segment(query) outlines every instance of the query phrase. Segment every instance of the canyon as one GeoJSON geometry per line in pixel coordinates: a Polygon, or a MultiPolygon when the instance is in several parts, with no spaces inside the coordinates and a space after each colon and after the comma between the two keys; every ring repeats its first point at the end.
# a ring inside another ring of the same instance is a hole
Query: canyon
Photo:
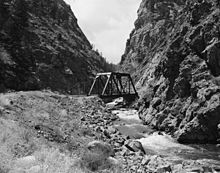
{"type": "Polygon", "coordinates": [[[125,51],[117,68],[122,72],[131,74],[140,97],[130,105],[121,98],[106,104],[98,96],[85,96],[97,72],[115,71],[115,65],[109,64],[93,46],[78,25],[77,19],[69,6],[62,0],[1,0],[0,5],[0,150],[0,173],[7,173],[57,173],[85,173],[98,172],[102,173],[165,172],[183,173],[190,172],[220,172],[220,152],[219,148],[220,140],[220,42],[220,4],[218,0],[142,0],[138,12],[138,17],[134,24],[135,26],[127,41],[125,51]]]}

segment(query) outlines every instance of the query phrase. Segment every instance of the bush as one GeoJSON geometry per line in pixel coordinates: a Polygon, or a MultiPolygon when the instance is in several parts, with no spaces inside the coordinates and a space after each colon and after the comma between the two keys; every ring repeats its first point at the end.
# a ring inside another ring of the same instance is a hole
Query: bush
{"type": "Polygon", "coordinates": [[[83,170],[87,172],[95,172],[112,173],[120,173],[121,171],[121,164],[115,159],[111,157],[106,158],[104,155],[102,156],[98,153],[91,152],[87,150],[82,154],[81,158],[78,163],[78,167],[79,167],[83,170]]]}
{"type": "Polygon", "coordinates": [[[87,169],[93,171],[97,171],[100,167],[104,165],[106,161],[106,158],[104,158],[100,157],[100,155],[96,153],[92,153],[88,151],[83,154],[79,163],[80,163],[80,167],[84,169],[87,169]]]}

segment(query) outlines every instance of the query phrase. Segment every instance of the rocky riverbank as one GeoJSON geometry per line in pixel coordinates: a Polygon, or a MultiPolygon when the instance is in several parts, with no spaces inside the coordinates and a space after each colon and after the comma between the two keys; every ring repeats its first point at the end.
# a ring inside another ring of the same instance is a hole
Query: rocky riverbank
{"type": "Polygon", "coordinates": [[[160,137],[164,139],[164,135],[154,131],[142,125],[140,120],[135,116],[136,111],[130,111],[130,114],[124,109],[114,112],[97,97],[86,97],[56,94],[49,91],[37,91],[33,92],[24,92],[0,94],[0,124],[1,136],[0,155],[1,159],[0,164],[1,172],[20,173],[33,171],[40,173],[58,172],[67,173],[77,172],[81,173],[90,172],[123,172],[127,173],[140,172],[163,172],[167,171],[178,172],[190,172],[202,170],[208,170],[213,172],[219,170],[218,163],[214,163],[214,159],[194,159],[190,158],[184,159],[174,158],[154,151],[142,141],[149,135],[156,135],[152,139],[160,137]],[[122,128],[126,126],[131,128],[130,132],[125,135],[122,128]],[[131,119],[125,119],[127,115],[131,119]],[[133,131],[131,125],[137,131],[133,131]],[[97,143],[93,141],[101,141],[97,143]],[[123,116],[120,115],[124,112],[123,116]]]}

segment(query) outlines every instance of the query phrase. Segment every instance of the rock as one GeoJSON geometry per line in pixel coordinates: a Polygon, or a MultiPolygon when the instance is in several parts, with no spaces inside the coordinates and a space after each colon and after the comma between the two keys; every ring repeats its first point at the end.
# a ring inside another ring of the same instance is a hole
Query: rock
{"type": "Polygon", "coordinates": [[[32,167],[26,172],[29,173],[41,173],[42,171],[41,167],[38,165],[32,167]]]}
{"type": "Polygon", "coordinates": [[[159,97],[157,97],[153,99],[152,103],[152,107],[155,108],[160,105],[162,101],[161,100],[159,97]]]}
{"type": "Polygon", "coordinates": [[[110,145],[101,141],[93,141],[89,143],[88,143],[87,147],[90,152],[93,153],[100,155],[100,157],[104,159],[114,155],[114,151],[110,145]]]}
{"type": "Polygon", "coordinates": [[[146,154],[144,149],[141,143],[142,142],[130,140],[125,142],[128,142],[124,144],[126,145],[125,146],[130,150],[134,152],[136,152],[140,151],[144,153],[145,154],[146,154]]]}
{"type": "Polygon", "coordinates": [[[17,159],[15,163],[15,167],[19,168],[28,169],[36,165],[37,163],[37,158],[36,160],[35,156],[28,156],[21,158],[17,159]]]}
{"type": "Polygon", "coordinates": [[[83,117],[82,116],[81,121],[86,121],[86,119],[87,118],[83,117]]]}
{"type": "Polygon", "coordinates": [[[220,131],[220,125],[219,123],[217,127],[218,131],[220,131]]]}
{"type": "Polygon", "coordinates": [[[199,167],[195,167],[197,168],[190,168],[186,169],[187,172],[192,173],[199,173],[203,171],[203,169],[199,167]]]}
{"type": "Polygon", "coordinates": [[[114,127],[110,126],[111,127],[107,127],[109,128],[107,129],[110,134],[115,134],[116,133],[116,129],[114,127]]]}
{"type": "Polygon", "coordinates": [[[220,171],[220,167],[215,167],[212,169],[213,173],[218,172],[220,171]]]}
{"type": "Polygon", "coordinates": [[[214,172],[214,169],[212,168],[207,166],[203,166],[203,168],[202,166],[203,172],[214,172]]]}
{"type": "Polygon", "coordinates": [[[109,138],[110,140],[111,136],[108,130],[104,130],[103,134],[108,138],[109,138]]]}
{"type": "Polygon", "coordinates": [[[95,132],[101,133],[105,130],[103,129],[99,126],[98,126],[94,128],[95,132]]]}
{"type": "Polygon", "coordinates": [[[173,166],[173,170],[178,173],[178,172],[182,172],[183,168],[183,164],[178,164],[173,166]]]}
{"type": "Polygon", "coordinates": [[[119,167],[121,163],[116,159],[112,157],[109,157],[108,160],[109,164],[110,164],[114,167],[119,167]]]}
{"type": "Polygon", "coordinates": [[[219,148],[220,148],[220,144],[217,144],[216,147],[219,148]]]}
{"type": "Polygon", "coordinates": [[[150,161],[149,157],[147,156],[145,156],[142,161],[141,164],[146,166],[150,161]]]}
{"type": "Polygon", "coordinates": [[[13,104],[13,101],[8,98],[3,96],[4,95],[0,95],[0,107],[6,108],[10,108],[13,104]]]}
{"type": "Polygon", "coordinates": [[[133,165],[130,167],[130,171],[135,172],[137,170],[138,170],[136,166],[134,165],[133,165]]]}
{"type": "Polygon", "coordinates": [[[158,168],[156,172],[159,173],[166,173],[164,172],[168,173],[172,173],[172,169],[170,165],[166,166],[165,166],[158,168]]]}
{"type": "Polygon", "coordinates": [[[130,154],[131,150],[130,151],[127,147],[123,147],[121,152],[120,153],[121,155],[125,157],[126,156],[130,154]]]}

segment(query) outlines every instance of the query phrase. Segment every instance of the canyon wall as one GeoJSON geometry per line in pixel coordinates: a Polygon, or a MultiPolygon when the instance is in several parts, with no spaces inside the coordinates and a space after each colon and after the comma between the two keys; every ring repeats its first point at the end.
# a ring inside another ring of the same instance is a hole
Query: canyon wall
{"type": "Polygon", "coordinates": [[[176,137],[180,142],[187,143],[216,143],[220,138],[220,40],[220,5],[218,0],[167,0],[163,1],[159,0],[143,0],[138,11],[138,18],[135,22],[135,29],[131,32],[130,37],[127,41],[125,53],[122,57],[120,65],[123,71],[131,73],[135,81],[140,97],[138,102],[139,110],[139,114],[144,123],[149,125],[158,130],[164,131],[176,137]]]}
{"type": "Polygon", "coordinates": [[[108,66],[105,60],[98,52],[93,50],[92,46],[78,25],[77,20],[70,7],[62,0],[1,0],[0,5],[0,82],[0,91],[11,90],[28,90],[49,89],[66,93],[78,94],[87,91],[92,79],[96,73],[100,71],[109,70],[106,66],[108,66]]]}

